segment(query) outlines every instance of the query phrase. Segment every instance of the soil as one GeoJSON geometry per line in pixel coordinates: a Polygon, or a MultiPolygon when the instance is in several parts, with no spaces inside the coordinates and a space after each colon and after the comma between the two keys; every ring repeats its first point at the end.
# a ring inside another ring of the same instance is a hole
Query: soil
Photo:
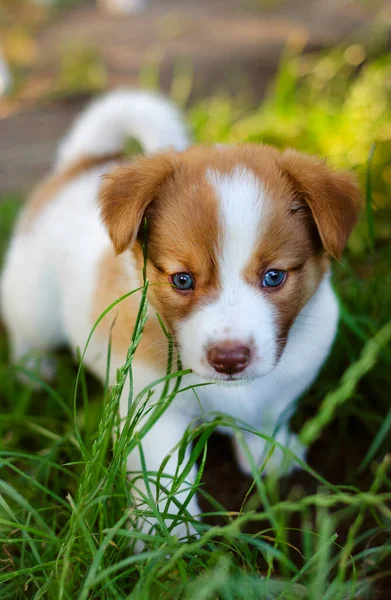
{"type": "MultiPolygon", "coordinates": [[[[350,476],[356,472],[372,440],[361,424],[353,419],[341,428],[341,423],[336,418],[309,450],[307,460],[310,467],[334,485],[357,485],[357,479],[353,480],[350,476]],[[342,428],[343,434],[338,434],[342,428]]],[[[219,434],[213,434],[208,447],[208,458],[203,477],[203,488],[226,509],[232,511],[239,511],[252,482],[251,478],[242,474],[236,464],[230,438],[219,434]]],[[[316,494],[322,486],[307,472],[296,468],[289,476],[282,477],[279,481],[279,499],[284,500],[316,494]]],[[[303,528],[303,522],[298,514],[293,514],[285,526],[291,528],[288,538],[291,547],[302,551],[302,536],[298,530],[303,528]]],[[[370,596],[371,600],[391,600],[391,575],[386,575],[378,581],[370,596]]],[[[352,522],[351,514],[346,510],[346,517],[339,522],[336,531],[338,535],[337,542],[340,548],[345,544],[352,522]]],[[[270,522],[265,521],[252,524],[246,528],[246,532],[255,534],[270,527],[270,522]]],[[[367,531],[377,526],[373,515],[367,514],[360,531],[367,531]]],[[[298,551],[292,550],[290,559],[301,569],[305,561],[298,551]]],[[[360,481],[360,489],[369,489],[371,482],[371,474],[367,471],[360,481]]],[[[198,498],[203,512],[213,511],[213,507],[200,493],[198,498]]],[[[387,534],[382,534],[366,543],[377,544],[388,543],[387,534]]],[[[210,524],[224,524],[223,519],[217,517],[205,519],[210,524]]],[[[265,564],[260,563],[259,568],[262,573],[265,569],[265,564]]],[[[311,511],[311,518],[315,524],[315,512],[311,511]]],[[[343,506],[337,506],[334,510],[341,510],[343,506]]],[[[359,548],[364,551],[365,544],[359,548]]],[[[360,550],[356,546],[355,553],[360,550]]],[[[385,563],[382,568],[386,570],[385,563]]]]}

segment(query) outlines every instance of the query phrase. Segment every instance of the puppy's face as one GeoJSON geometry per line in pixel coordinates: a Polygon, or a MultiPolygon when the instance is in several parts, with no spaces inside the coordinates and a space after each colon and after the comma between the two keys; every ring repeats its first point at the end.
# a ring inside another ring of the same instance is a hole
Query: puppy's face
{"type": "Polygon", "coordinates": [[[192,148],[180,154],[169,154],[142,158],[127,167],[122,167],[108,178],[101,195],[102,214],[117,251],[121,252],[136,242],[143,216],[147,218],[147,238],[148,276],[153,304],[168,325],[177,343],[184,366],[209,380],[231,381],[252,379],[266,375],[275,367],[284,349],[291,325],[300,311],[316,290],[327,268],[327,252],[336,258],[340,255],[355,221],[359,204],[359,193],[350,175],[332,173],[320,162],[290,151],[280,153],[269,147],[245,146],[220,149],[192,148]]]}

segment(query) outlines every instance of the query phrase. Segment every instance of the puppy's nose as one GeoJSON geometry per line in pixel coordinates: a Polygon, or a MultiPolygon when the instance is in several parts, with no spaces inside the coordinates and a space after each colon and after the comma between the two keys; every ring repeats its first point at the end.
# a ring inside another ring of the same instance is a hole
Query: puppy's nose
{"type": "Polygon", "coordinates": [[[228,341],[217,346],[214,346],[209,349],[207,355],[207,359],[209,363],[217,372],[231,375],[242,372],[247,367],[250,362],[251,354],[250,348],[244,345],[228,341]]]}

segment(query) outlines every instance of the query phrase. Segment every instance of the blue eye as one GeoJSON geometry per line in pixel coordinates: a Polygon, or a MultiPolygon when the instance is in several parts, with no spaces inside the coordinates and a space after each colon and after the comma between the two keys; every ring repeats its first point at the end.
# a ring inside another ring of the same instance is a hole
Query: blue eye
{"type": "Polygon", "coordinates": [[[181,272],[175,274],[171,276],[172,284],[179,290],[183,291],[187,291],[193,289],[193,280],[190,274],[185,272],[181,272]]]}
{"type": "Polygon", "coordinates": [[[282,270],[273,269],[266,272],[263,279],[262,284],[265,287],[277,287],[281,285],[285,281],[286,277],[286,272],[282,270]]]}

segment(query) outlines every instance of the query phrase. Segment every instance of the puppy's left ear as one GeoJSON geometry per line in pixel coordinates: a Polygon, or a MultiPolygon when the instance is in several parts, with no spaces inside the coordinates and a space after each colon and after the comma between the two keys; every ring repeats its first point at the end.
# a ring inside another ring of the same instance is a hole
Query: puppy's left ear
{"type": "Polygon", "coordinates": [[[332,257],[339,260],[346,245],[351,232],[357,220],[362,203],[362,196],[356,178],[349,172],[334,172],[321,160],[301,154],[293,150],[287,150],[282,154],[280,166],[289,179],[295,190],[298,208],[302,204],[309,207],[314,220],[323,246],[332,257]]]}
{"type": "Polygon", "coordinates": [[[128,165],[119,167],[105,177],[99,193],[99,201],[102,219],[107,229],[117,254],[122,253],[135,242],[144,213],[150,203],[159,196],[160,191],[166,180],[173,174],[178,162],[175,153],[167,153],[140,157],[128,165]]]}

